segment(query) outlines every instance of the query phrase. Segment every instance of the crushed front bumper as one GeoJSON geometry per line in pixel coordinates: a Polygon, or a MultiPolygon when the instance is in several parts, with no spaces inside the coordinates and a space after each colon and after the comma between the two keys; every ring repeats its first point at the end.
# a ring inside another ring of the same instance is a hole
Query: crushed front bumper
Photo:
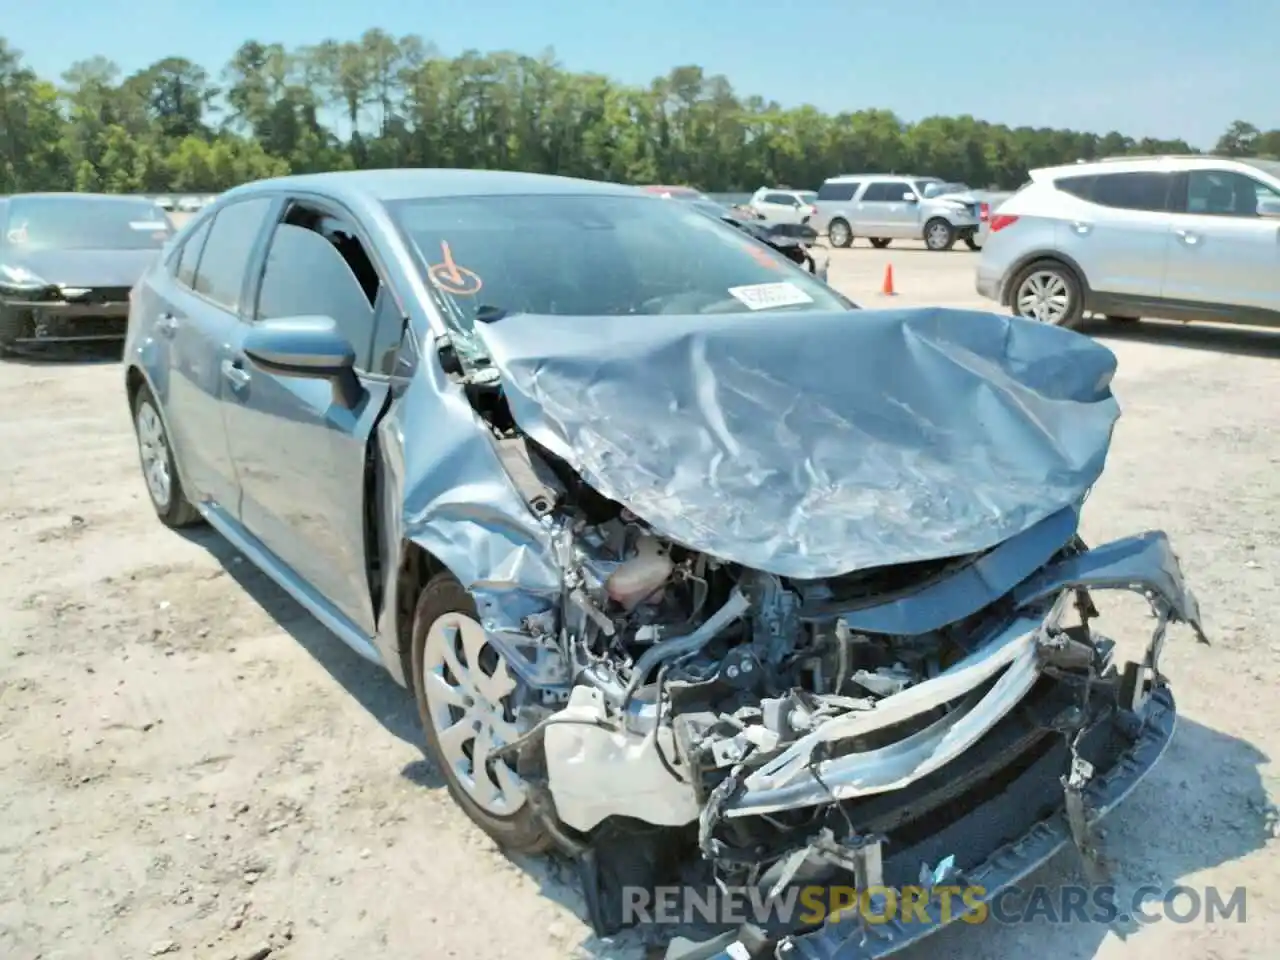
{"type": "MultiPolygon", "coordinates": [[[[870,960],[891,955],[956,920],[981,903],[989,903],[1071,842],[1083,854],[1087,869],[1098,865],[1092,826],[1118,805],[1156,764],[1171,740],[1176,722],[1175,700],[1158,664],[1169,622],[1187,623],[1206,644],[1196,598],[1185,585],[1178,561],[1164,533],[1150,532],[1083,551],[1046,566],[1011,592],[1013,603],[1022,611],[1053,597],[1055,609],[1070,599],[1085,602],[1076,591],[1136,591],[1149,601],[1157,622],[1143,662],[1128,664],[1104,709],[1058,724],[1067,715],[1052,709],[1053,723],[1031,720],[1042,707],[1030,696],[980,739],[966,738],[961,752],[946,751],[948,764],[931,772],[922,764],[879,797],[879,804],[854,815],[859,836],[884,838],[875,842],[877,870],[865,886],[897,889],[901,905],[912,887],[913,911],[879,913],[873,922],[856,908],[809,931],[785,926],[747,931],[737,943],[720,941],[721,952],[688,954],[709,960],[776,957],[780,960],[870,960]],[[967,902],[919,902],[919,879],[929,866],[950,860],[958,870],[946,884],[966,890],[967,902]]],[[[824,781],[834,800],[842,782],[878,787],[876,763],[897,765],[886,750],[853,759],[826,761],[824,781]]],[[[760,783],[755,805],[770,808],[804,783],[796,780],[782,786],[760,783]]],[[[846,870],[834,870],[806,882],[829,891],[856,878],[846,870]]],[[[844,860],[855,860],[851,846],[835,851],[844,860]]],[[[913,688],[921,691],[947,678],[946,674],[913,688]]],[[[998,640],[987,647],[991,659],[1000,658],[998,640]]],[[[752,804],[749,789],[738,801],[752,804]]],[[[1015,676],[1016,658],[1004,676],[1015,676]]]]}
{"type": "Polygon", "coordinates": [[[0,300],[0,330],[4,331],[4,345],[28,347],[54,343],[120,341],[125,337],[130,306],[127,289],[113,290],[90,290],[80,299],[47,299],[31,300],[7,297],[0,300]]]}
{"type": "MultiPolygon", "coordinates": [[[[909,920],[890,914],[883,923],[866,923],[854,910],[850,916],[836,919],[809,933],[786,936],[761,953],[749,938],[720,939],[718,952],[688,954],[708,960],[774,957],[778,960],[876,960],[893,955],[958,920],[979,903],[990,903],[1074,841],[1073,826],[1064,806],[1048,818],[1036,820],[1011,841],[995,844],[991,853],[947,882],[966,891],[968,902],[962,906],[959,897],[953,897],[945,908],[940,897],[919,905],[909,920]]],[[[1039,799],[1035,794],[1055,782],[1052,773],[1061,769],[1063,754],[1050,752],[1004,793],[981,805],[921,843],[884,858],[885,884],[898,890],[916,882],[922,863],[936,863],[939,850],[978,846],[997,837],[1020,809],[1035,809],[1039,799]],[[904,880],[889,882],[894,875],[904,880]]],[[[1176,706],[1170,686],[1162,682],[1151,691],[1132,741],[1107,770],[1097,773],[1082,792],[1091,828],[1121,803],[1153,768],[1168,747],[1176,727],[1176,706]]]]}

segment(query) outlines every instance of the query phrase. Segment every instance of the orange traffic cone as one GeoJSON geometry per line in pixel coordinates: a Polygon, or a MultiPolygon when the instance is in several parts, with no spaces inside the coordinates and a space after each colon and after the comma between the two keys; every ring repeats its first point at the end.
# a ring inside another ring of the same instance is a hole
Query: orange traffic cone
{"type": "Polygon", "coordinates": [[[887,264],[884,275],[881,293],[885,296],[895,296],[896,294],[894,287],[893,268],[891,264],[887,264]]]}

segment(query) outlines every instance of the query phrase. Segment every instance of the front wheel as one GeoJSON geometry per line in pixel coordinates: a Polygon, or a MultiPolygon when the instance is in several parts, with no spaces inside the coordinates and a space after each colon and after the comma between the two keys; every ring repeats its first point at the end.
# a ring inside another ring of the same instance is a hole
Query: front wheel
{"type": "Polygon", "coordinates": [[[888,247],[891,242],[891,238],[870,238],[870,242],[873,247],[877,249],[883,249],[888,247]]]}
{"type": "Polygon", "coordinates": [[[949,222],[941,218],[934,218],[925,223],[924,238],[927,247],[930,251],[939,252],[950,250],[956,241],[956,230],[949,222]]]}
{"type": "Polygon", "coordinates": [[[490,753],[518,737],[514,710],[518,687],[501,653],[491,644],[478,618],[472,597],[450,573],[433,576],[419,595],[414,619],[412,657],[414,689],[424,733],[426,753],[444,778],[451,796],[468,817],[503,847],[523,853],[538,853],[549,849],[552,841],[537,819],[525,785],[513,769],[514,759],[488,764],[490,753]]]}
{"type": "Polygon", "coordinates": [[[848,222],[838,218],[831,221],[828,227],[828,238],[832,247],[847,248],[851,243],[853,238],[848,222]]]}
{"type": "Polygon", "coordinates": [[[1013,285],[1012,308],[1016,315],[1043,323],[1070,328],[1078,326],[1083,315],[1083,299],[1081,283],[1070,268],[1054,261],[1040,261],[1025,268],[1018,276],[1013,285]]]}

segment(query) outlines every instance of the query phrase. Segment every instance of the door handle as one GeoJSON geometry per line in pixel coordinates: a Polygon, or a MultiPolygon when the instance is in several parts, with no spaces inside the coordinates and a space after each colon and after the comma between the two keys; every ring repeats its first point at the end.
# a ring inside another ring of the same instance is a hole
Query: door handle
{"type": "Polygon", "coordinates": [[[243,368],[239,360],[225,359],[221,361],[221,371],[225,379],[236,389],[242,389],[248,385],[251,379],[249,372],[243,368]]]}
{"type": "Polygon", "coordinates": [[[1194,246],[1199,242],[1200,236],[1192,231],[1181,229],[1175,229],[1175,234],[1185,245],[1194,246]]]}
{"type": "Polygon", "coordinates": [[[172,338],[175,334],[179,326],[179,322],[175,316],[171,314],[162,314],[155,322],[155,328],[158,333],[168,338],[172,338]]]}
{"type": "Polygon", "coordinates": [[[1076,221],[1071,224],[1073,231],[1080,235],[1088,234],[1092,229],[1091,224],[1079,221],[1076,221]]]}

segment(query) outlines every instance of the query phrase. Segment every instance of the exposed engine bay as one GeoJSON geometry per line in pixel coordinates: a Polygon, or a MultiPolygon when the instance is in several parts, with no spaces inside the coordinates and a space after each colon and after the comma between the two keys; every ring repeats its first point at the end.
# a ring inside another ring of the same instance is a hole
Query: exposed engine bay
{"type": "MultiPolygon", "coordinates": [[[[1097,613],[1088,586],[1129,588],[1131,576],[1072,576],[1072,565],[1090,554],[1075,533],[1076,514],[989,551],[813,579],[790,578],[721,560],[664,537],[627,508],[603,496],[514,423],[496,378],[470,381],[467,391],[530,509],[554,528],[564,582],[558,605],[525,618],[516,669],[526,680],[516,713],[521,737],[490,755],[490,763],[508,762],[536,794],[553,834],[587,865],[588,901],[599,933],[613,933],[625,922],[611,905],[619,884],[667,882],[701,873],[713,883],[762,884],[774,891],[800,879],[846,873],[862,886],[893,881],[887,858],[970,793],[997,794],[1010,765],[1055,762],[1039,814],[1064,804],[1072,814],[1073,837],[1082,854],[1097,859],[1083,792],[1093,764],[1106,764],[1120,741],[1097,732],[1118,717],[1141,726],[1141,709],[1162,684],[1157,662],[1167,622],[1183,619],[1199,629],[1194,603],[1179,585],[1147,591],[1159,623],[1143,663],[1113,664],[1113,643],[1090,628],[1097,613]],[[1000,586],[957,602],[955,586],[967,577],[1000,586]]],[[[1168,543],[1137,538],[1145,563],[1168,543]]],[[[944,846],[963,865],[979,861],[944,846]]]]}

